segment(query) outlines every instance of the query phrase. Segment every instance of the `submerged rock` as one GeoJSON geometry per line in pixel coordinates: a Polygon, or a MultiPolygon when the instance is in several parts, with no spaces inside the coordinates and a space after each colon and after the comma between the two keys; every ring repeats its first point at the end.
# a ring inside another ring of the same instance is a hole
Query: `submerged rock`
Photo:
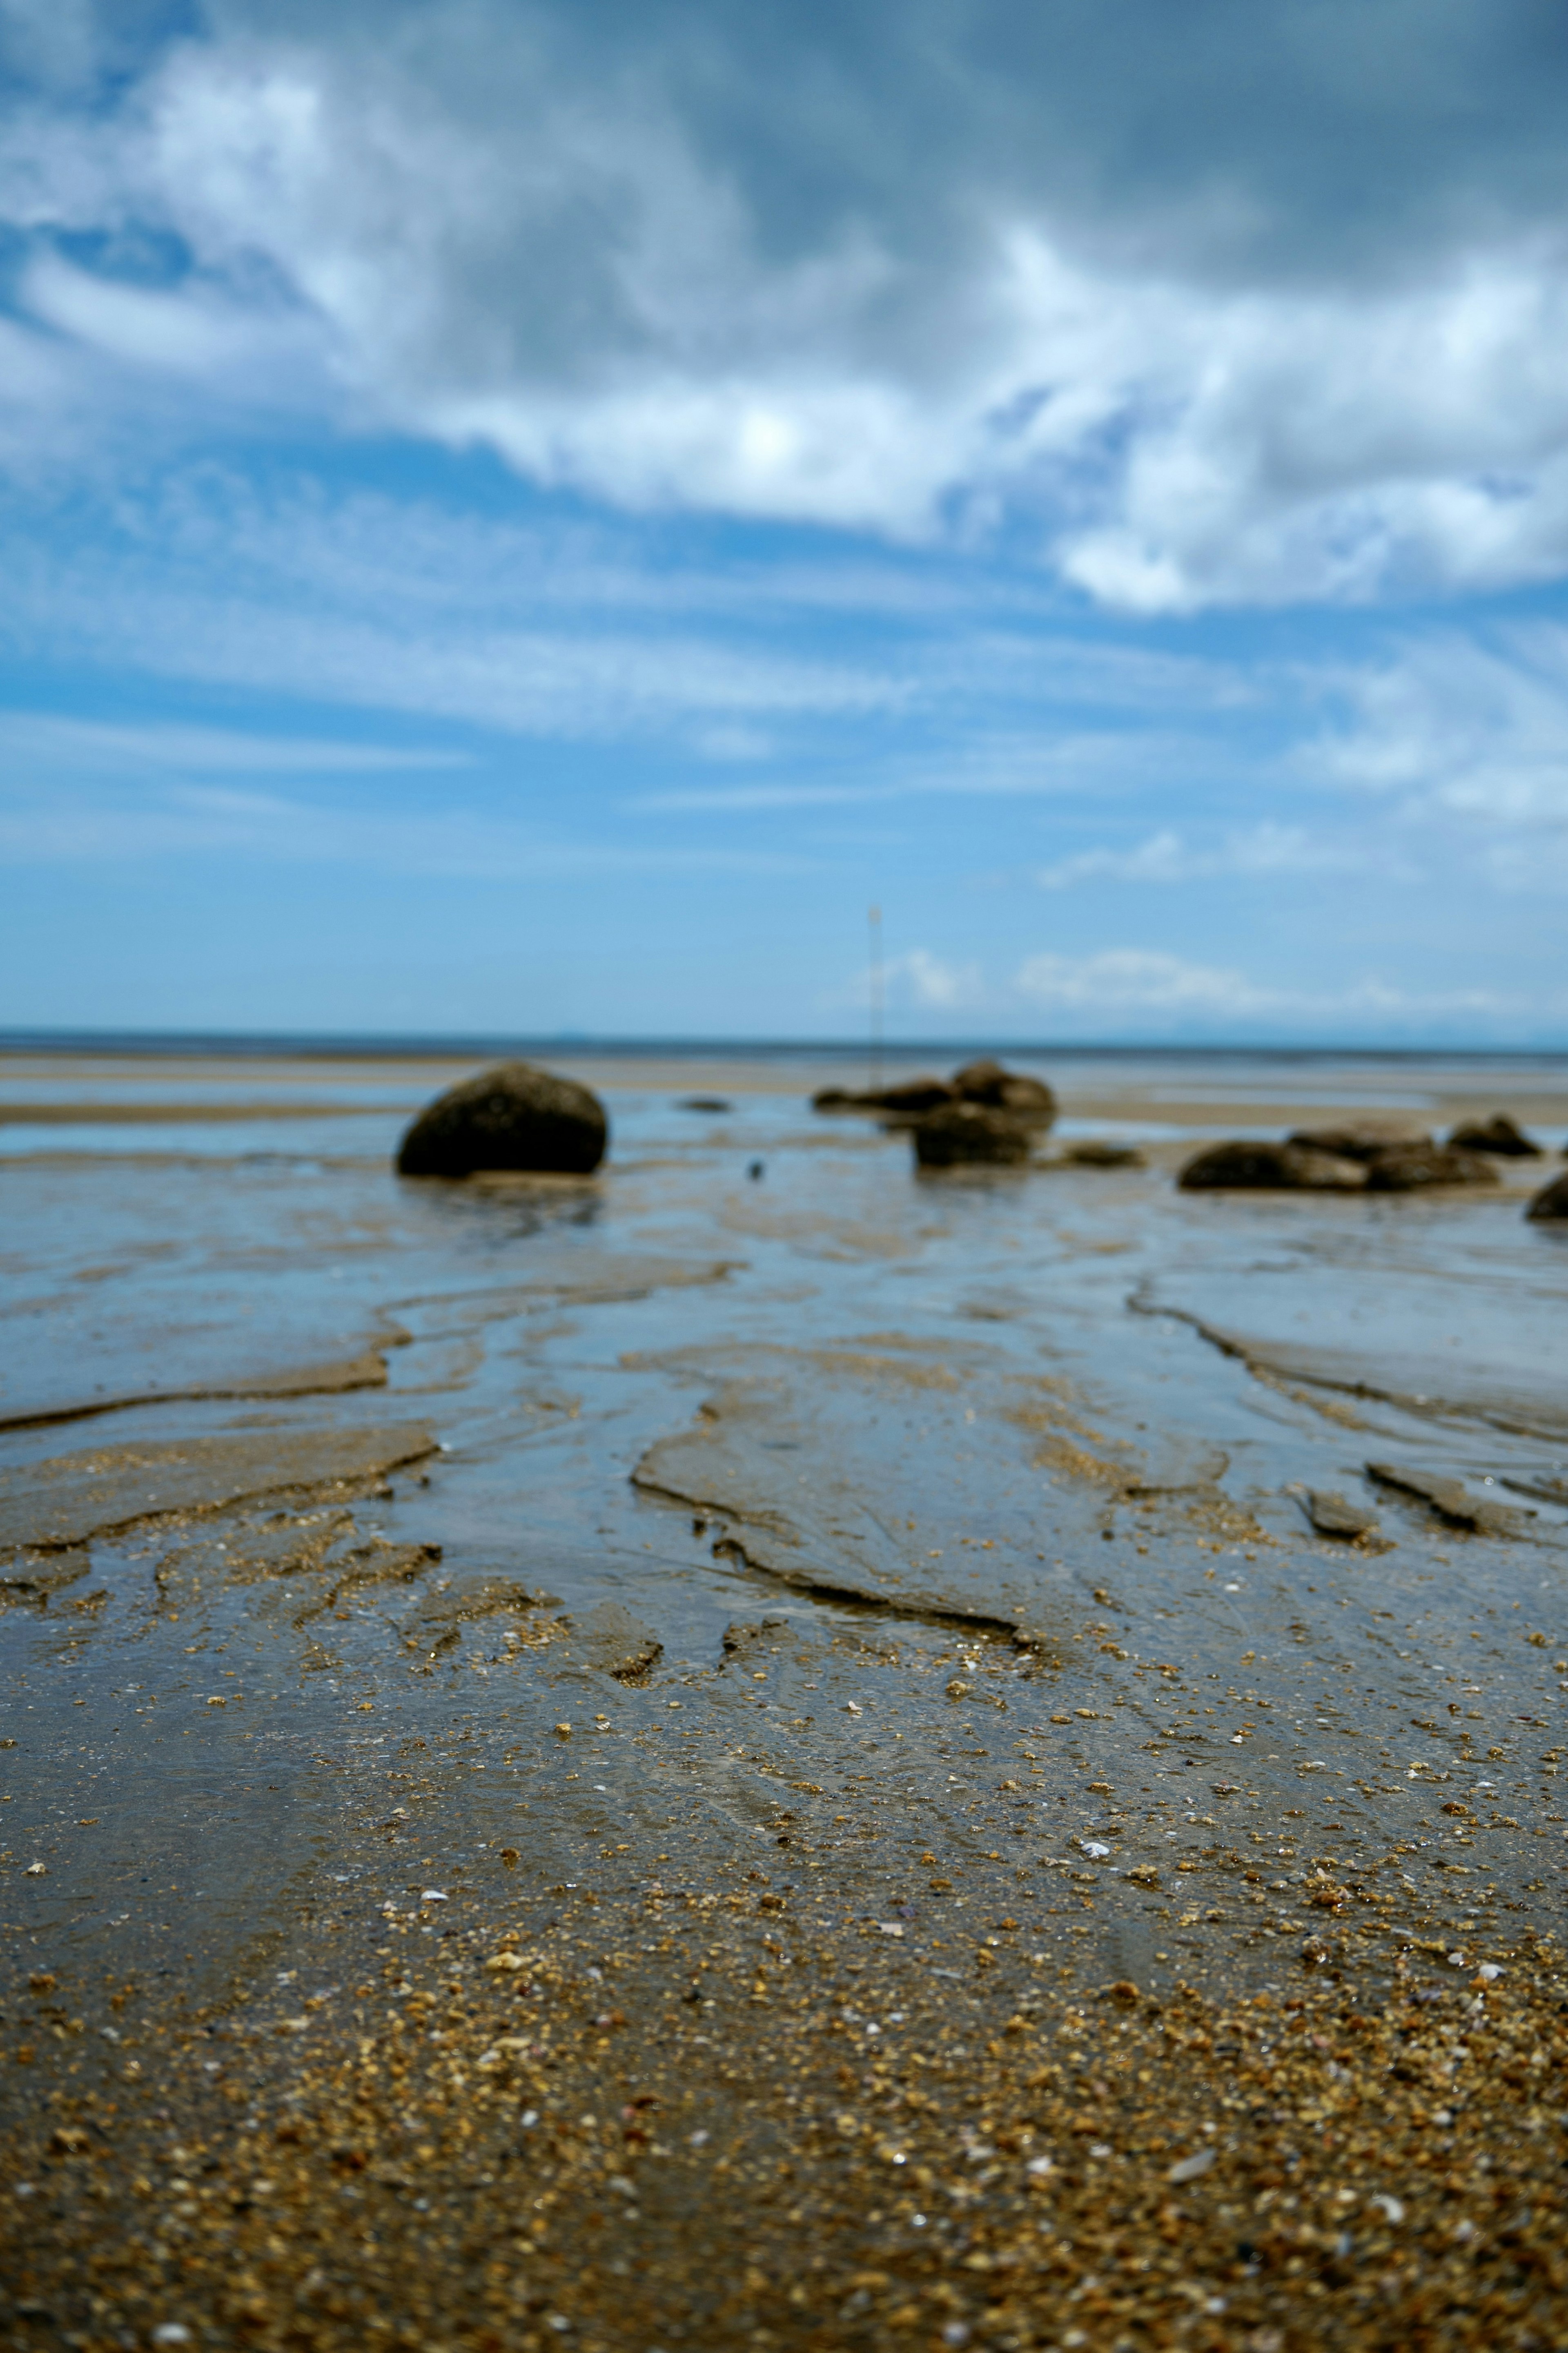
{"type": "Polygon", "coordinates": [[[1422,1499],[1446,1522],[1487,1535],[1507,1535],[1518,1533],[1533,1513],[1472,1494],[1460,1479],[1412,1466],[1368,1461],[1367,1472],[1381,1483],[1422,1499]]]}
{"type": "Polygon", "coordinates": [[[917,1164],[923,1167],[946,1167],[968,1164],[1018,1165],[1028,1161],[1031,1148],[1031,1126],[1010,1113],[972,1102],[952,1103],[918,1121],[912,1130],[917,1164]]]}
{"type": "Polygon", "coordinates": [[[1447,1140],[1450,1148],[1515,1157],[1543,1157],[1542,1147],[1521,1131],[1510,1115],[1499,1113],[1486,1121],[1474,1120],[1456,1125],[1447,1140]]]}
{"type": "Polygon", "coordinates": [[[1207,1147],[1184,1165],[1177,1180],[1183,1189],[1219,1189],[1223,1188],[1360,1190],[1367,1180],[1363,1167],[1354,1161],[1297,1143],[1233,1141],[1207,1147]]]}
{"type": "Polygon", "coordinates": [[[1318,1129],[1295,1131],[1287,1140],[1291,1145],[1364,1163],[1372,1161],[1390,1149],[1433,1144],[1431,1134],[1409,1122],[1370,1116],[1318,1129]]]}
{"type": "Polygon", "coordinates": [[[1366,1188],[1375,1191],[1406,1191],[1430,1187],[1494,1185],[1500,1181],[1493,1160],[1482,1155],[1429,1144],[1394,1147],[1377,1155],[1367,1166],[1366,1188]]]}
{"type": "Polygon", "coordinates": [[[1146,1165],[1144,1154],[1132,1145],[1095,1139],[1089,1139],[1068,1147],[1062,1156],[1066,1163],[1079,1166],[1107,1168],[1142,1167],[1146,1165]]]}
{"type": "Polygon", "coordinates": [[[1540,1220],[1568,1219],[1568,1173],[1552,1180],[1532,1198],[1526,1212],[1527,1219],[1540,1220]]]}
{"type": "Polygon", "coordinates": [[[846,1112],[880,1113],[904,1117],[918,1117],[955,1099],[953,1088],[940,1078],[921,1076],[885,1089],[855,1091],[835,1088],[823,1089],[812,1097],[813,1107],[820,1112],[846,1112]]]}
{"type": "Polygon", "coordinates": [[[951,1087],[960,1100],[1006,1112],[1037,1130],[1046,1130],[1056,1121],[1058,1103],[1052,1089],[1038,1079],[1009,1071],[994,1058],[984,1058],[963,1067],[954,1074],[951,1087]]]}
{"type": "Polygon", "coordinates": [[[1319,1534],[1351,1540],[1376,1535],[1377,1521],[1374,1514],[1364,1506],[1350,1502],[1338,1491],[1307,1490],[1302,1499],[1310,1524],[1319,1534]]]}
{"type": "Polygon", "coordinates": [[[401,1176],[462,1177],[483,1171],[588,1175],[600,1165],[607,1142],[607,1123],[602,1104],[589,1088],[521,1061],[500,1064],[447,1091],[425,1109],[405,1135],[396,1164],[401,1176]]]}

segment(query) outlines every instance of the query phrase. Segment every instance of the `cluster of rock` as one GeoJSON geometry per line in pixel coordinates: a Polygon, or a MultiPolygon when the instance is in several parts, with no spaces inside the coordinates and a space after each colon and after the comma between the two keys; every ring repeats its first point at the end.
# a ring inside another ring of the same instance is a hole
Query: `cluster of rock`
{"type": "Polygon", "coordinates": [[[603,1158],[609,1134],[604,1106],[589,1088],[521,1061],[502,1063],[443,1092],[420,1113],[404,1136],[395,1166],[403,1176],[460,1178],[484,1172],[591,1175],[603,1158]]]}
{"type": "MultiPolygon", "coordinates": [[[[1488,1120],[1461,1123],[1442,1144],[1425,1131],[1384,1120],[1368,1119],[1315,1130],[1297,1131],[1282,1142],[1233,1141],[1206,1147],[1183,1166],[1178,1181],[1184,1189],[1303,1189],[1319,1191],[1405,1192],[1429,1187],[1498,1184],[1498,1159],[1542,1156],[1542,1148],[1505,1113],[1488,1120]]],[[[1528,1214],[1533,1218],[1568,1217],[1567,1176],[1544,1188],[1531,1203],[1528,1214]]]]}
{"type": "Polygon", "coordinates": [[[886,1126],[910,1129],[918,1163],[922,1167],[948,1167],[962,1165],[1021,1165],[1028,1160],[1036,1140],[1051,1128],[1058,1108],[1053,1091],[1039,1080],[1008,1071],[995,1059],[984,1058],[963,1066],[949,1080],[923,1076],[886,1089],[855,1092],[836,1088],[820,1091],[812,1100],[818,1112],[869,1113],[886,1126]]]}
{"type": "MultiPolygon", "coordinates": [[[[1178,1179],[1184,1189],[1251,1188],[1399,1192],[1436,1186],[1497,1184],[1499,1158],[1540,1157],[1541,1147],[1502,1113],[1456,1126],[1444,1145],[1420,1130],[1374,1119],[1293,1134],[1283,1142],[1233,1141],[1207,1147],[1184,1165],[1178,1179]]],[[[602,1103],[589,1088],[523,1062],[501,1063],[443,1092],[419,1114],[404,1136],[395,1166],[403,1176],[457,1178],[489,1171],[586,1176],[598,1167],[606,1148],[609,1128],[602,1103]]],[[[817,1111],[870,1113],[886,1125],[910,1129],[919,1166],[1022,1166],[1056,1119],[1057,1101],[1049,1086],[987,1058],[966,1064],[949,1080],[923,1077],[878,1091],[824,1090],[812,1099],[817,1111]]],[[[1066,1157],[1092,1166],[1141,1165],[1141,1156],[1128,1147],[1089,1143],[1070,1148],[1066,1157]]],[[[1538,1192],[1526,1213],[1536,1220],[1568,1219],[1567,1174],[1538,1192]]],[[[700,1097],[690,1108],[719,1109],[717,1101],[700,1097]]]]}
{"type": "Polygon", "coordinates": [[[813,1108],[819,1112],[869,1113],[887,1125],[910,1125],[941,1111],[964,1103],[1007,1113],[1033,1131],[1045,1132],[1056,1119],[1057,1103],[1052,1090],[1041,1081],[1008,1071],[994,1058],[984,1058],[963,1066],[948,1080],[922,1075],[884,1089],[858,1091],[827,1087],[812,1097],[813,1108]]]}

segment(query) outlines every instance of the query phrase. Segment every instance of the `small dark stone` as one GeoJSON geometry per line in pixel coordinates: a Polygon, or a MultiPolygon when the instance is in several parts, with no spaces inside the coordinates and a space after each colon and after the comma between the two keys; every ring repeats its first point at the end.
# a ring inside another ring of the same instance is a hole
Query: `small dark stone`
{"type": "Polygon", "coordinates": [[[1295,1143],[1234,1141],[1207,1147],[1184,1165],[1177,1180],[1183,1189],[1250,1188],[1347,1190],[1361,1189],[1366,1181],[1363,1168],[1355,1162],[1295,1143]]]}
{"type": "Polygon", "coordinates": [[[1568,1173],[1552,1180],[1532,1198],[1526,1213],[1528,1219],[1539,1220],[1568,1219],[1568,1173]]]}
{"type": "Polygon", "coordinates": [[[730,1113],[734,1107],[729,1100],[715,1096],[697,1095],[681,1100],[679,1107],[690,1112],[714,1114],[730,1113]]]}
{"type": "Polygon", "coordinates": [[[1473,1120],[1456,1125],[1448,1138],[1449,1147],[1510,1157],[1543,1157],[1542,1147],[1521,1131],[1510,1115],[1499,1113],[1486,1121],[1473,1120]]]}
{"type": "Polygon", "coordinates": [[[983,1058],[958,1070],[951,1082],[952,1093],[960,1100],[1006,1112],[1037,1130],[1047,1129],[1057,1118],[1057,1100],[1051,1088],[1039,1080],[1008,1071],[994,1058],[983,1058]]]}
{"type": "Polygon", "coordinates": [[[1313,1528],[1320,1534],[1351,1540],[1375,1533],[1377,1528],[1376,1515],[1363,1506],[1350,1502],[1337,1491],[1308,1491],[1303,1500],[1313,1528]]]}
{"type": "Polygon", "coordinates": [[[1319,1129],[1297,1131],[1288,1138],[1289,1144],[1361,1162],[1370,1162],[1390,1149],[1415,1145],[1431,1145],[1433,1139],[1430,1134],[1411,1123],[1371,1116],[1319,1129]]]}
{"type": "Polygon", "coordinates": [[[1079,1166],[1107,1168],[1141,1167],[1146,1165],[1143,1154],[1134,1146],[1093,1139],[1068,1146],[1063,1155],[1066,1162],[1079,1166]]]}
{"type": "Polygon", "coordinates": [[[1483,1155],[1427,1144],[1392,1147],[1377,1155],[1368,1166],[1366,1182],[1369,1191],[1402,1192],[1431,1187],[1495,1185],[1500,1180],[1492,1159],[1483,1155]]]}
{"type": "Polygon", "coordinates": [[[1031,1145],[1030,1127],[1011,1113],[974,1103],[953,1103],[931,1113],[915,1124],[912,1131],[917,1162],[921,1167],[939,1168],[968,1164],[1019,1165],[1028,1161],[1031,1145]]]}
{"type": "Polygon", "coordinates": [[[464,1177],[481,1170],[589,1175],[602,1161],[607,1140],[607,1122],[601,1103],[588,1088],[522,1062],[502,1063],[444,1092],[422,1112],[405,1135],[396,1163],[399,1174],[411,1176],[464,1177]]]}

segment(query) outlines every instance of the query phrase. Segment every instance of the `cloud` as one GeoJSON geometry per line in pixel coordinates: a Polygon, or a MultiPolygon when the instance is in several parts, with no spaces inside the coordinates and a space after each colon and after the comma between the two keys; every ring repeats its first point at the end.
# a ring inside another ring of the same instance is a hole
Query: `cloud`
{"type": "Polygon", "coordinates": [[[1366,862],[1365,846],[1321,840],[1300,827],[1267,821],[1231,832],[1209,849],[1193,847],[1178,830],[1164,827],[1127,849],[1100,847],[1070,855],[1036,871],[1034,880],[1043,888],[1061,890],[1093,881],[1179,883],[1218,877],[1255,877],[1364,869],[1366,862]]]}
{"type": "Polygon", "coordinates": [[[1508,1018],[1549,1009],[1506,993],[1480,989],[1411,990],[1372,975],[1338,990],[1302,989],[1259,983],[1236,968],[1194,962],[1162,951],[1116,947],[1077,957],[1047,952],[1027,957],[1013,976],[1014,994],[1042,1009],[1091,1018],[1109,1032],[1124,1030],[1128,1017],[1153,1016],[1162,1021],[1192,1019],[1211,1028],[1217,1021],[1312,1027],[1335,1022],[1390,1029],[1464,1016],[1508,1018]]]}
{"type": "Polygon", "coordinates": [[[1463,637],[1449,629],[1402,642],[1390,658],[1333,678],[1349,712],[1344,723],[1321,736],[1309,755],[1321,774],[1341,786],[1394,799],[1409,809],[1448,816],[1482,829],[1568,824],[1568,631],[1554,624],[1534,624],[1463,637]]]}
{"type": "Polygon", "coordinates": [[[47,712],[0,712],[0,752],[9,763],[47,768],[51,775],[84,772],[111,775],[187,770],[321,776],[437,770],[468,765],[469,755],[446,748],[418,748],[265,734],[170,722],[114,723],[69,719],[47,712]]]}
{"type": "Polygon", "coordinates": [[[367,871],[500,883],[573,877],[700,873],[783,877],[809,871],[812,860],[789,852],[579,837],[542,821],[459,804],[403,810],[374,805],[362,807],[226,786],[180,783],[145,793],[95,794],[53,786],[39,792],[12,786],[0,799],[0,853],[13,867],[83,866],[205,858],[256,867],[332,867],[362,878],[367,871]]]}
{"type": "Polygon", "coordinates": [[[197,425],[237,400],[315,405],[330,425],[492,449],[526,477],[642,512],[681,507],[913,540],[1020,545],[1100,604],[1142,614],[1549,579],[1568,564],[1568,162],[1560,135],[1568,60],[1546,12],[1477,0],[1325,0],[1299,9],[1131,0],[1109,14],[1055,0],[1029,11],[869,0],[784,11],[721,0],[568,9],[563,0],[210,1],[193,33],[172,34],[155,8],[16,10],[13,67],[35,84],[15,108],[0,205],[23,248],[10,431],[55,442],[64,409],[140,417],[163,377],[197,425]]]}
{"type": "Polygon", "coordinates": [[[921,947],[888,960],[885,976],[890,1000],[920,1008],[950,1012],[984,1004],[985,992],[978,965],[952,964],[921,947]]]}

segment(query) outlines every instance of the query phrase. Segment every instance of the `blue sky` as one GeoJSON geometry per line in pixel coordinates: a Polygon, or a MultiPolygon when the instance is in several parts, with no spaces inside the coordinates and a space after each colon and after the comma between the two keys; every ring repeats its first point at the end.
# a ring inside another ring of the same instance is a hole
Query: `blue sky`
{"type": "Polygon", "coordinates": [[[6,876],[0,981],[8,1025],[830,1036],[862,1031],[867,905],[884,907],[893,1032],[917,1037],[1542,1043],[1568,1038],[1568,976],[1558,944],[1568,880],[1568,26],[1535,0],[1121,0],[595,5],[468,0],[218,0],[212,6],[0,0],[0,850],[6,876]]]}

